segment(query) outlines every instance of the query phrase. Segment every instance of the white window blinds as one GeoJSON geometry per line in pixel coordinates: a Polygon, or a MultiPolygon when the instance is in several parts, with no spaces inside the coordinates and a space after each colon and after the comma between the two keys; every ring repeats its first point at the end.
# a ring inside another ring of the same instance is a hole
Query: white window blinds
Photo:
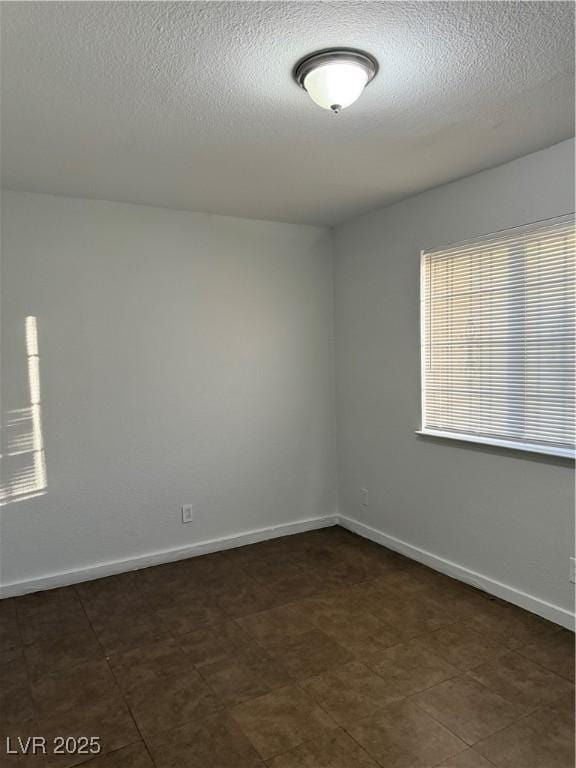
{"type": "Polygon", "coordinates": [[[573,216],[567,216],[499,233],[436,251],[422,252],[421,272],[422,374],[422,432],[574,457],[575,419],[575,237],[573,216]]]}

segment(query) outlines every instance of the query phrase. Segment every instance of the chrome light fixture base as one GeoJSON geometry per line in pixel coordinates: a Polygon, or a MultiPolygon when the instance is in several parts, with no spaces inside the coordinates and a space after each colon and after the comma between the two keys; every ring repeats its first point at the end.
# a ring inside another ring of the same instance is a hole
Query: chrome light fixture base
{"type": "Polygon", "coordinates": [[[372,55],[358,49],[348,48],[332,48],[318,51],[306,56],[298,61],[293,70],[293,76],[298,85],[305,90],[304,80],[311,71],[322,65],[340,62],[353,62],[359,64],[366,70],[367,76],[367,84],[375,77],[378,71],[379,67],[377,60],[372,55]]]}

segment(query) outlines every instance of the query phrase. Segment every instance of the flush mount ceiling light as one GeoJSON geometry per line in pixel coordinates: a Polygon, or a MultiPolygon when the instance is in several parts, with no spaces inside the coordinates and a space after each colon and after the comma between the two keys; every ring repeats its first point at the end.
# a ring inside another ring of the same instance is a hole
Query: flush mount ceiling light
{"type": "Polygon", "coordinates": [[[300,87],[307,91],[314,102],[324,109],[330,110],[336,114],[356,101],[362,93],[365,87],[375,76],[378,70],[378,63],[374,57],[365,52],[354,49],[339,48],[319,51],[305,57],[297,63],[293,73],[294,78],[300,87]]]}

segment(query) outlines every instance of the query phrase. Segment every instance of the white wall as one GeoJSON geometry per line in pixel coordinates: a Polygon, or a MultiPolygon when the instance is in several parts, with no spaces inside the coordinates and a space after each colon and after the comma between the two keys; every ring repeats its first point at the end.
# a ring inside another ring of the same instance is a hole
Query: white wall
{"type": "MultiPolygon", "coordinates": [[[[334,438],[331,241],[328,231],[317,228],[6,191],[2,200],[2,414],[26,405],[24,317],[38,316],[48,488],[44,496],[3,506],[0,557],[2,582],[14,584],[277,525],[334,514],[336,508],[334,438]],[[184,527],[179,520],[179,506],[193,502],[197,521],[184,527]]],[[[335,324],[338,401],[340,512],[395,538],[564,610],[573,608],[567,561],[573,550],[573,471],[569,462],[415,436],[419,415],[419,251],[574,210],[573,142],[566,143],[420,195],[337,228],[334,237],[335,324]],[[369,490],[369,507],[361,506],[360,488],[369,490]]]]}
{"type": "Polygon", "coordinates": [[[335,328],[338,395],[340,512],[394,537],[560,608],[573,610],[573,594],[569,580],[569,557],[573,552],[573,465],[565,461],[415,436],[414,431],[419,425],[419,251],[456,241],[574,211],[574,142],[568,141],[510,163],[436,189],[338,227],[335,234],[335,328]],[[361,507],[361,487],[369,490],[369,507],[361,507]]]}
{"type": "Polygon", "coordinates": [[[24,320],[29,314],[38,318],[48,490],[43,496],[2,507],[1,569],[3,583],[19,582],[224,536],[335,513],[331,243],[329,233],[321,228],[246,220],[120,204],[5,191],[3,195],[2,270],[3,413],[26,405],[24,320]],[[196,506],[197,522],[182,526],[178,508],[189,501],[196,506]]]}

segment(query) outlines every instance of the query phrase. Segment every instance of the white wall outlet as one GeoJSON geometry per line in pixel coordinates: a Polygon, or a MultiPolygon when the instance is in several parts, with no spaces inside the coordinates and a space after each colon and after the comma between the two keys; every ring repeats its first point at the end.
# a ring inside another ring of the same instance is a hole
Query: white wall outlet
{"type": "Polygon", "coordinates": [[[363,507],[368,507],[368,491],[366,488],[362,488],[361,491],[361,502],[363,507]]]}
{"type": "Polygon", "coordinates": [[[576,558],[574,557],[570,557],[570,580],[572,583],[576,583],[576,558]]]}
{"type": "Polygon", "coordinates": [[[194,514],[193,511],[193,505],[190,504],[181,506],[182,518],[182,523],[189,523],[193,521],[194,514]]]}

